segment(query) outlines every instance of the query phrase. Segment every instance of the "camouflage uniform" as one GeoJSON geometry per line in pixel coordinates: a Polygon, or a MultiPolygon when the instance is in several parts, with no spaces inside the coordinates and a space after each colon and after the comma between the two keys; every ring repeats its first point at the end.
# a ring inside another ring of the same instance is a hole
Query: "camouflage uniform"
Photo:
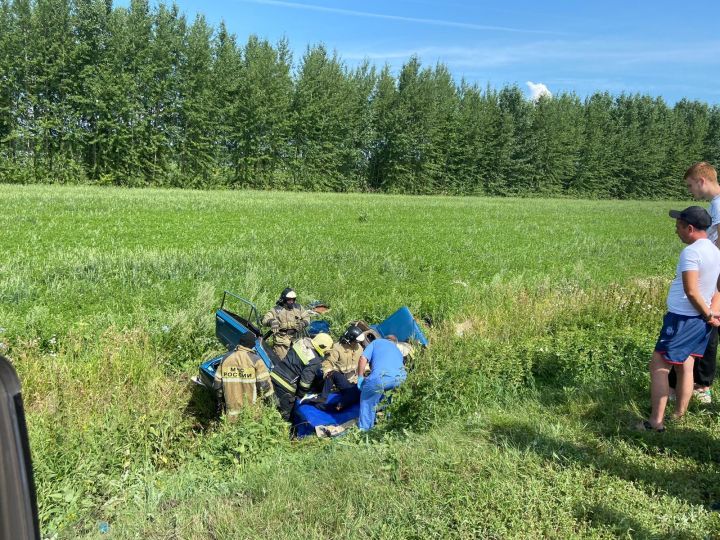
{"type": "Polygon", "coordinates": [[[310,390],[320,373],[322,358],[315,350],[309,338],[302,338],[293,344],[285,358],[275,364],[270,374],[279,403],[279,408],[284,419],[289,421],[297,397],[302,397],[310,390]]]}
{"type": "Polygon", "coordinates": [[[357,384],[357,368],[360,357],[362,355],[363,349],[359,343],[344,343],[340,342],[335,344],[327,355],[322,363],[322,367],[323,377],[334,371],[342,373],[350,383],[357,384]]]}
{"type": "Polygon", "coordinates": [[[310,314],[300,305],[294,305],[291,310],[281,305],[276,305],[263,316],[262,323],[265,326],[273,326],[272,322],[277,320],[277,329],[273,329],[273,349],[277,356],[281,359],[285,358],[293,341],[301,336],[302,332],[310,323],[310,314]]]}
{"type": "Polygon", "coordinates": [[[252,349],[238,345],[234,351],[228,354],[217,368],[214,380],[214,388],[218,390],[224,401],[227,415],[231,419],[237,415],[244,405],[256,403],[258,396],[264,399],[270,399],[274,393],[270,378],[270,374],[264,362],[252,349]]]}

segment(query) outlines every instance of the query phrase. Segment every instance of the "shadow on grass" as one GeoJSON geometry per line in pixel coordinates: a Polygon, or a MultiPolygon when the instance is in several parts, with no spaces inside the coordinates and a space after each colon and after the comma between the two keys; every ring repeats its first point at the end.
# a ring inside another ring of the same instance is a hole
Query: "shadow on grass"
{"type": "Polygon", "coordinates": [[[596,504],[589,507],[577,507],[575,514],[577,518],[587,523],[590,523],[593,528],[601,528],[609,531],[617,537],[634,538],[663,538],[664,536],[653,533],[646,528],[637,520],[621,512],[619,512],[602,504],[596,504]]]}
{"type": "Polygon", "coordinates": [[[184,414],[193,418],[195,423],[195,429],[204,431],[218,420],[220,411],[218,403],[211,391],[208,389],[192,382],[188,382],[189,388],[190,398],[184,410],[184,414]]]}
{"type": "MultiPolygon", "coordinates": [[[[651,489],[658,488],[691,504],[708,505],[720,497],[720,474],[713,468],[700,466],[696,471],[689,471],[681,467],[674,468],[668,467],[662,468],[634,462],[621,452],[614,453],[612,446],[605,441],[594,438],[597,434],[590,432],[589,440],[571,441],[543,433],[533,424],[528,421],[516,421],[509,424],[490,426],[490,437],[496,444],[524,452],[529,451],[554,465],[566,466],[575,465],[602,472],[630,482],[639,483],[651,489]]],[[[682,453],[674,448],[686,449],[692,444],[699,444],[700,438],[689,440],[684,433],[670,439],[666,434],[639,433],[623,438],[641,454],[648,455],[654,460],[671,460],[674,454],[682,453]]],[[[707,447],[710,442],[706,438],[701,442],[707,447]]],[[[713,451],[717,451],[717,442],[713,442],[713,451]]],[[[639,461],[646,461],[642,456],[638,456],[639,461]]]]}
{"type": "MultiPolygon", "coordinates": [[[[716,405],[708,407],[692,401],[687,417],[681,422],[667,424],[667,431],[660,436],[650,433],[642,433],[634,430],[634,426],[644,418],[649,417],[650,409],[649,390],[641,384],[630,384],[624,387],[618,382],[590,390],[581,390],[567,394],[562,390],[543,387],[538,394],[538,401],[556,414],[576,418],[591,435],[625,441],[629,445],[639,448],[643,453],[682,457],[694,460],[699,464],[720,463],[720,440],[709,433],[692,427],[710,419],[710,414],[717,414],[716,405]]],[[[673,408],[669,407],[667,412],[668,416],[673,408]]]]}

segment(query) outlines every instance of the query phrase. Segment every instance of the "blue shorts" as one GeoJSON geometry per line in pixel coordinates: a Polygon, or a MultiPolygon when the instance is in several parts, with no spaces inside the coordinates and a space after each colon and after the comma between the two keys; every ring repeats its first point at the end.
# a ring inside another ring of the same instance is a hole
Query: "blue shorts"
{"type": "Polygon", "coordinates": [[[661,354],[668,363],[675,364],[683,364],[689,356],[702,357],[707,346],[711,331],[711,326],[704,321],[700,316],[690,316],[680,315],[668,312],[664,316],[662,329],[655,346],[655,351],[661,354]]]}

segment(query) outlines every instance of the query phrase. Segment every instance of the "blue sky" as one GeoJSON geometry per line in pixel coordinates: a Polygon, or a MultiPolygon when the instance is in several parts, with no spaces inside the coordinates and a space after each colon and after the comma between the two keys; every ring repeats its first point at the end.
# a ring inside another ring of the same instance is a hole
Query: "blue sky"
{"type": "MultiPolygon", "coordinates": [[[[445,63],[457,79],[499,88],[507,84],[518,84],[530,95],[529,82],[545,84],[552,94],[567,91],[584,96],[596,91],[644,93],[665,98],[671,104],[684,97],[720,104],[720,37],[715,29],[720,18],[720,2],[639,2],[610,0],[602,2],[539,1],[476,2],[457,0],[334,1],[328,0],[177,0],[177,4],[190,20],[202,12],[214,27],[223,19],[242,45],[251,33],[275,42],[282,37],[288,38],[297,62],[308,44],[320,43],[337,52],[347,65],[354,66],[366,58],[379,66],[388,63],[396,72],[413,53],[417,54],[425,65],[433,65],[438,61],[445,63]]],[[[127,5],[130,0],[116,0],[115,6],[127,5]]]]}

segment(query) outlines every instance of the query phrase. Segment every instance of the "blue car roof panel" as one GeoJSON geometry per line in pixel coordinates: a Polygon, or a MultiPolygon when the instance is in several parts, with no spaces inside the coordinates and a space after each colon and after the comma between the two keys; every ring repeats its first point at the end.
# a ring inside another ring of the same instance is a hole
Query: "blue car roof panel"
{"type": "Polygon", "coordinates": [[[403,306],[379,324],[370,326],[378,331],[382,337],[390,335],[395,335],[401,341],[417,341],[423,346],[428,346],[428,340],[413,317],[409,309],[405,306],[403,306]]]}

